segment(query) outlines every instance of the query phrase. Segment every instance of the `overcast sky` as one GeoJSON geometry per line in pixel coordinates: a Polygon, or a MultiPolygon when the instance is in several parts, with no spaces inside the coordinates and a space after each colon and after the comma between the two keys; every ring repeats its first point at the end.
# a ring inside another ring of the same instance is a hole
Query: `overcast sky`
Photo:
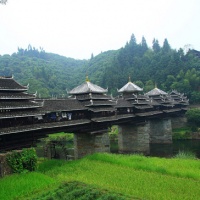
{"type": "Polygon", "coordinates": [[[95,55],[108,50],[118,49],[124,46],[128,40],[129,42],[132,32],[135,36],[138,44],[141,40],[143,35],[147,41],[147,45],[151,47],[153,38],[158,39],[161,46],[166,37],[171,47],[177,49],[182,48],[188,44],[192,45],[195,49],[200,50],[200,0],[56,0],[8,0],[6,5],[0,5],[0,55],[16,53],[18,47],[27,48],[29,43],[35,48],[43,47],[46,52],[50,52],[78,59],[86,59],[90,58],[92,53],[95,55]]]}

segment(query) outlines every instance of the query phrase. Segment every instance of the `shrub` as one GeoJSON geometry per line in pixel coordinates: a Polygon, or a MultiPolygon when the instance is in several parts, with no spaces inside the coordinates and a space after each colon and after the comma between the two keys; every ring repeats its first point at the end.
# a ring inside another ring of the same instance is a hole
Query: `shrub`
{"type": "Polygon", "coordinates": [[[192,127],[184,127],[182,128],[177,128],[172,130],[173,132],[173,139],[190,139],[191,137],[191,135],[192,127]]]}
{"type": "Polygon", "coordinates": [[[37,164],[37,158],[36,154],[35,149],[31,148],[32,149],[24,149],[21,151],[14,151],[7,155],[6,159],[8,164],[12,170],[13,173],[21,173],[27,170],[28,171],[32,171],[36,170],[37,164]]]}
{"type": "Polygon", "coordinates": [[[196,155],[192,152],[188,151],[179,151],[178,154],[177,153],[174,157],[176,158],[185,159],[196,159],[196,155]]]}
{"type": "Polygon", "coordinates": [[[127,200],[132,199],[127,196],[121,194],[109,192],[110,191],[100,189],[95,187],[91,185],[85,184],[81,182],[79,182],[73,181],[75,182],[70,182],[62,184],[61,186],[52,191],[50,191],[41,195],[35,198],[32,199],[37,200],[59,200],[63,199],[80,200],[92,200],[96,199],[101,200],[127,200]]]}
{"type": "Polygon", "coordinates": [[[110,140],[118,140],[118,135],[119,129],[118,131],[118,126],[112,126],[110,130],[109,131],[109,136],[110,140]]]}

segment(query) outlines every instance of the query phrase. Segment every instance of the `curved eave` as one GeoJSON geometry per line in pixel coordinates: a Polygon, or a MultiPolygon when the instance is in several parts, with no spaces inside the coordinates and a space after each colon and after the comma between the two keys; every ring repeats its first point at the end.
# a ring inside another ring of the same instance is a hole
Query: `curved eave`
{"type": "Polygon", "coordinates": [[[82,94],[95,93],[99,94],[103,94],[108,92],[108,90],[107,89],[100,91],[88,89],[89,90],[81,91],[83,92],[79,92],[73,91],[75,92],[71,91],[67,93],[71,95],[82,94]]]}
{"type": "Polygon", "coordinates": [[[11,99],[18,100],[26,100],[35,99],[35,97],[22,97],[24,98],[16,97],[0,97],[0,99],[9,100],[13,100],[11,99]]]}
{"type": "Polygon", "coordinates": [[[117,105],[115,104],[102,104],[98,103],[100,104],[87,104],[84,106],[89,107],[93,107],[106,106],[104,107],[108,106],[111,107],[117,105]]]}
{"type": "MultiPolygon", "coordinates": [[[[109,92],[106,90],[104,92],[100,92],[89,90],[91,91],[87,91],[78,93],[74,92],[75,93],[71,92],[73,93],[69,92],[68,94],[72,95],[81,94],[95,93],[99,93],[100,94],[109,92]]],[[[84,99],[79,99],[82,100],[84,99]]]]}
{"type": "Polygon", "coordinates": [[[16,91],[23,92],[28,90],[28,88],[21,89],[11,88],[13,89],[7,88],[0,88],[0,91],[16,91]]]}
{"type": "Polygon", "coordinates": [[[117,118],[118,120],[123,119],[127,119],[137,117],[133,114],[119,114],[121,115],[117,115],[117,118]]]}
{"type": "Polygon", "coordinates": [[[40,113],[36,114],[28,114],[14,115],[10,115],[0,116],[0,119],[4,119],[15,118],[28,117],[38,116],[41,115],[46,115],[43,113],[40,114],[40,113]]]}
{"type": "Polygon", "coordinates": [[[0,110],[9,110],[20,109],[24,109],[37,108],[41,108],[42,106],[43,105],[40,105],[36,106],[31,106],[17,107],[0,107],[0,110]]]}
{"type": "Polygon", "coordinates": [[[151,116],[158,115],[164,113],[161,111],[151,111],[147,112],[137,113],[135,115],[139,117],[151,116]]]}
{"type": "Polygon", "coordinates": [[[120,88],[122,89],[118,90],[117,89],[118,93],[129,93],[140,92],[144,90],[142,89],[138,89],[128,90],[120,88]]]}
{"type": "Polygon", "coordinates": [[[67,112],[80,111],[84,111],[89,109],[86,108],[82,108],[84,109],[62,109],[58,110],[60,109],[56,110],[44,110],[43,112],[47,113],[58,112],[67,112]]]}
{"type": "Polygon", "coordinates": [[[110,121],[108,122],[113,121],[117,121],[117,119],[118,121],[117,116],[108,116],[106,117],[102,117],[92,118],[91,121],[98,122],[105,122],[110,121]]]}
{"type": "Polygon", "coordinates": [[[133,108],[133,105],[118,105],[120,106],[116,106],[114,107],[118,109],[119,108],[133,108]]]}
{"type": "Polygon", "coordinates": [[[46,123],[42,124],[23,126],[22,125],[21,129],[17,129],[16,127],[12,127],[12,129],[8,128],[10,129],[4,128],[6,129],[0,129],[0,135],[12,134],[13,133],[27,132],[35,130],[39,130],[55,128],[68,127],[72,126],[79,125],[87,124],[91,122],[91,121],[86,119],[84,120],[73,120],[65,122],[46,123]]]}

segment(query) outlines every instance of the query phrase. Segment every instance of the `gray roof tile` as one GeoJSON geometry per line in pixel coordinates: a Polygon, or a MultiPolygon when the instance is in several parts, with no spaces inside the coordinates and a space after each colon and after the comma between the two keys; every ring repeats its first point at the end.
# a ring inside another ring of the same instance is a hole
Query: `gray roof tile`
{"type": "Polygon", "coordinates": [[[130,81],[120,89],[118,91],[119,93],[128,92],[136,92],[143,91],[143,89],[136,85],[130,81]]]}
{"type": "Polygon", "coordinates": [[[67,111],[80,110],[84,110],[88,109],[86,108],[76,99],[47,99],[45,100],[44,101],[44,105],[42,109],[44,111],[50,112],[55,111],[67,111]]]}
{"type": "Polygon", "coordinates": [[[150,91],[145,94],[146,96],[150,96],[163,95],[167,95],[167,93],[157,88],[154,88],[154,89],[150,91]]]}
{"type": "Polygon", "coordinates": [[[0,92],[1,90],[6,91],[27,91],[28,87],[27,86],[23,86],[15,81],[13,78],[14,77],[0,77],[0,92]]]}
{"type": "Polygon", "coordinates": [[[67,93],[72,94],[77,94],[92,93],[106,93],[107,91],[107,89],[104,89],[99,86],[94,84],[89,81],[87,81],[82,84],[76,87],[67,93]]]}

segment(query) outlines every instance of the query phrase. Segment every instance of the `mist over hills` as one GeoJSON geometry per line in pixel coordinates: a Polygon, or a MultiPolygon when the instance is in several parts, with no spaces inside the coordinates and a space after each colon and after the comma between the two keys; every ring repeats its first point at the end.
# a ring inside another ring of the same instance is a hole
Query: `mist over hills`
{"type": "Polygon", "coordinates": [[[0,76],[7,76],[14,75],[15,79],[25,86],[29,83],[29,92],[34,93],[37,91],[39,97],[45,98],[50,97],[67,97],[67,90],[70,90],[85,81],[86,74],[88,76],[90,81],[102,87],[106,88],[108,87],[110,93],[117,96],[117,87],[118,89],[128,82],[128,77],[130,76],[132,82],[143,88],[147,91],[155,87],[155,83],[161,89],[167,91],[174,89],[186,94],[190,98],[192,102],[196,103],[200,101],[200,52],[193,50],[189,50],[186,54],[182,49],[176,50],[171,47],[167,39],[165,39],[163,45],[160,45],[158,40],[154,39],[151,48],[147,45],[145,38],[143,37],[141,42],[137,44],[134,34],[132,34],[130,41],[125,44],[125,46],[117,50],[112,50],[103,52],[96,56],[91,55],[90,60],[78,60],[46,52],[42,49],[36,49],[30,45],[29,45],[27,49],[18,48],[17,52],[10,55],[4,55],[0,56],[0,76]]]}

